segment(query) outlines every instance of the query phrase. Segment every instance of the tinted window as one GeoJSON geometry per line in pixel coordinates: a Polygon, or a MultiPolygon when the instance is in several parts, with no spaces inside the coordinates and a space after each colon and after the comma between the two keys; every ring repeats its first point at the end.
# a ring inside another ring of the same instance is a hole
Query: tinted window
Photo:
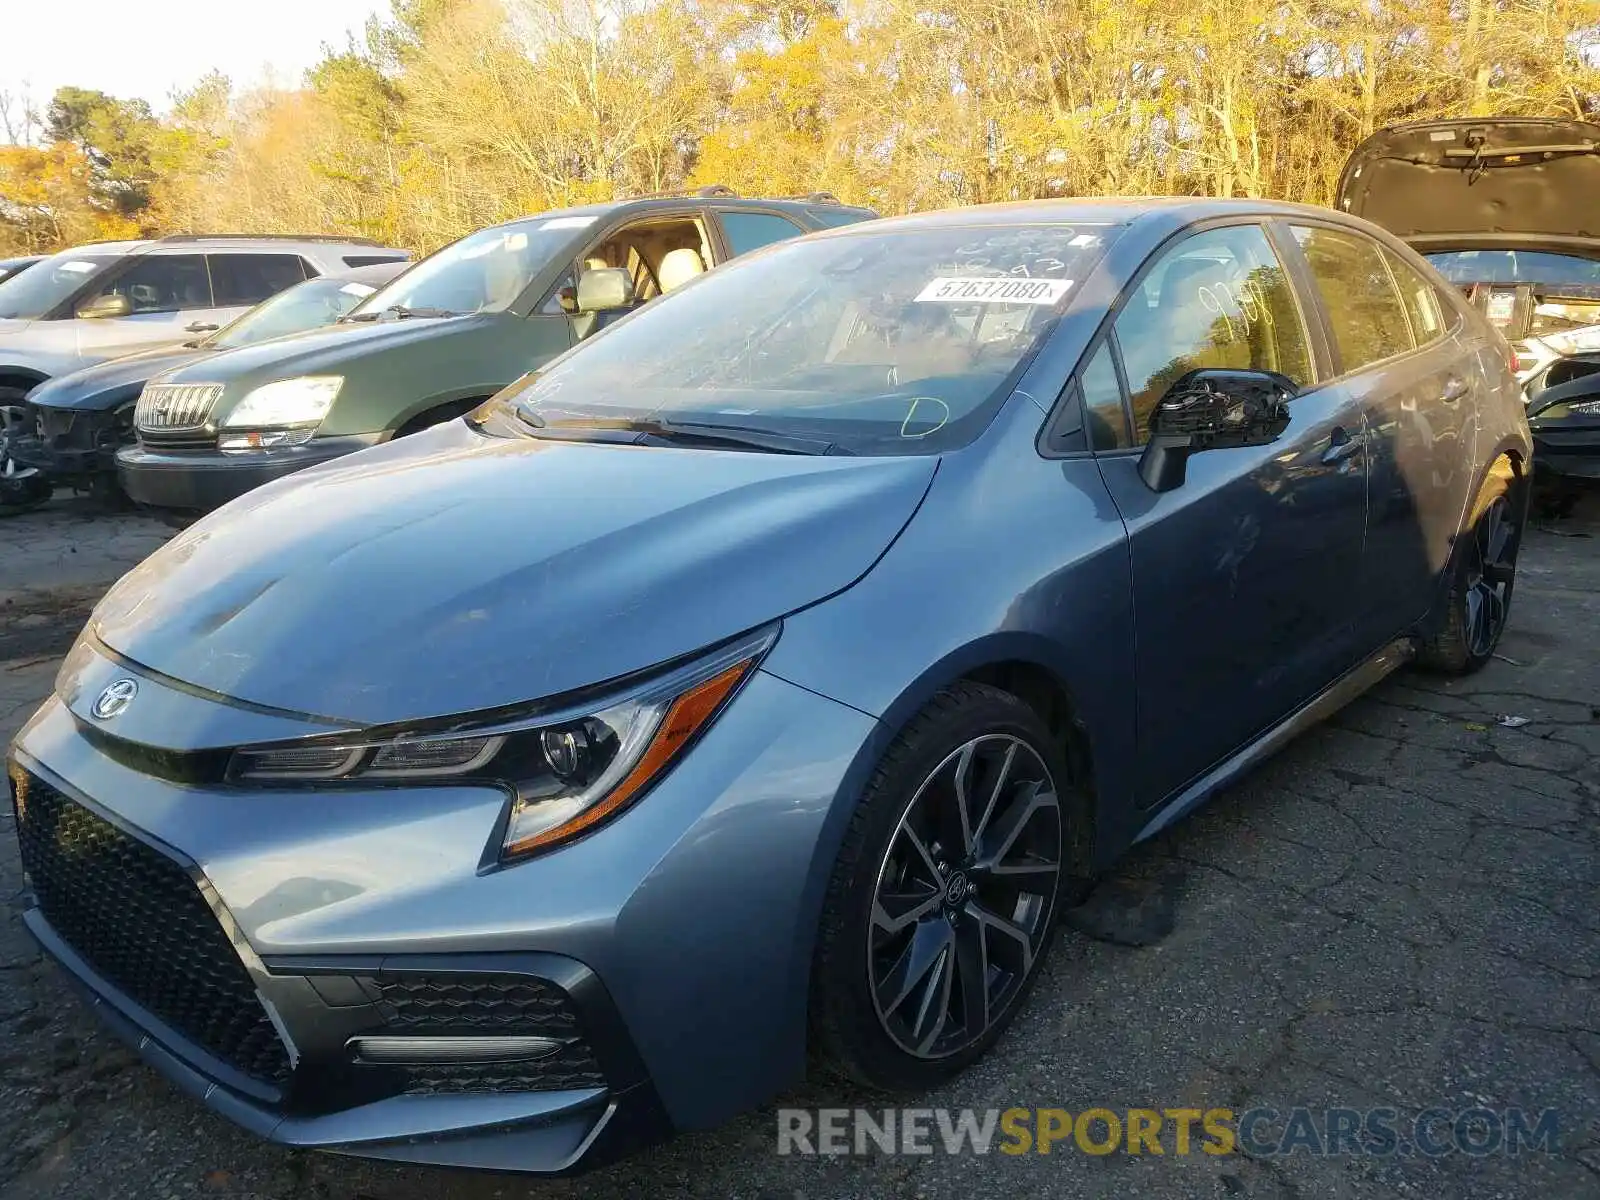
{"type": "Polygon", "coordinates": [[[81,289],[92,279],[120,261],[117,257],[88,255],[67,251],[47,259],[25,272],[11,277],[0,283],[0,318],[31,319],[41,317],[81,289]]]}
{"type": "Polygon", "coordinates": [[[1402,303],[1378,244],[1363,235],[1321,227],[1295,227],[1294,234],[1304,251],[1328,314],[1344,372],[1350,372],[1413,347],[1402,303]]]}
{"type": "Polygon", "coordinates": [[[363,255],[343,255],[342,260],[345,265],[354,268],[363,267],[381,264],[407,261],[407,256],[399,254],[379,254],[363,255]]]}
{"type": "Polygon", "coordinates": [[[122,295],[129,299],[134,313],[160,312],[212,307],[212,296],[204,257],[200,255],[151,255],[137,258],[130,267],[93,296],[122,295]]]}
{"type": "Polygon", "coordinates": [[[1419,345],[1427,344],[1441,335],[1444,325],[1439,299],[1433,285],[1402,259],[1385,248],[1384,254],[1401,294],[1403,305],[1410,323],[1415,343],[1419,345]]]}
{"type": "Polygon", "coordinates": [[[1092,448],[1099,450],[1108,450],[1131,445],[1120,385],[1108,343],[1103,343],[1081,373],[1080,384],[1092,448]]]}
{"type": "Polygon", "coordinates": [[[821,228],[839,227],[875,218],[870,212],[854,211],[832,208],[807,208],[806,211],[813,221],[821,228]]]}
{"type": "Polygon", "coordinates": [[[296,255],[272,254],[229,254],[209,256],[216,304],[222,306],[253,305],[305,280],[306,274],[302,260],[296,255]]]}
{"type": "Polygon", "coordinates": [[[1600,286],[1600,260],[1542,251],[1486,249],[1438,252],[1427,254],[1428,261],[1448,280],[1455,283],[1527,283],[1531,284],[1600,286]]]}
{"type": "Polygon", "coordinates": [[[743,254],[769,244],[797,236],[804,231],[787,219],[772,214],[744,212],[719,212],[718,216],[722,224],[733,255],[743,254]]]}
{"type": "Polygon", "coordinates": [[[804,437],[864,454],[925,454],[964,444],[983,428],[1008,392],[1007,378],[1055,324],[1055,316],[1098,261],[1113,231],[1104,226],[1055,224],[870,230],[829,239],[788,241],[761,254],[735,259],[689,283],[666,304],[647,304],[594,340],[548,366],[522,388],[505,390],[494,432],[531,434],[529,416],[542,436],[583,436],[603,425],[645,419],[733,426],[804,437]]]}
{"type": "Polygon", "coordinates": [[[1185,239],[1163,257],[1134,289],[1115,325],[1132,405],[1135,441],[1142,442],[1148,435],[1148,417],[1170,386],[1184,374],[1203,367],[1278,371],[1302,385],[1313,381],[1306,333],[1292,288],[1264,231],[1258,226],[1237,226],[1203,232],[1185,239]]]}

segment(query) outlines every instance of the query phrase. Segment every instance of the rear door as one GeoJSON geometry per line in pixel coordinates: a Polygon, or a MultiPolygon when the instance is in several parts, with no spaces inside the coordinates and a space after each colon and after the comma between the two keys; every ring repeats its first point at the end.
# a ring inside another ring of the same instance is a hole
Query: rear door
{"type": "Polygon", "coordinates": [[[214,293],[214,308],[208,313],[195,319],[193,332],[203,332],[206,325],[219,327],[268,298],[304,280],[313,273],[298,255],[285,253],[224,252],[207,255],[214,293]]]}
{"type": "Polygon", "coordinates": [[[1474,431],[1472,416],[1481,400],[1482,372],[1475,358],[1446,328],[1444,311],[1431,283],[1405,261],[1363,233],[1347,228],[1297,222],[1292,229],[1323,302],[1334,356],[1345,385],[1362,407],[1370,430],[1370,504],[1360,599],[1365,638],[1372,646],[1400,633],[1426,613],[1450,556],[1469,490],[1474,431]]]}
{"type": "Polygon", "coordinates": [[[1366,480],[1362,413],[1342,387],[1320,386],[1314,332],[1280,252],[1262,226],[1249,223],[1199,231],[1159,253],[1130,292],[1112,326],[1110,362],[1091,354],[1080,382],[1104,477],[1130,534],[1136,638],[1140,802],[1150,806],[1173,794],[1307,700],[1351,665],[1357,655],[1352,622],[1365,521],[1366,480]],[[1185,483],[1163,494],[1151,490],[1139,475],[1139,449],[1148,438],[1149,415],[1172,382],[1199,366],[1277,370],[1308,389],[1290,404],[1290,427],[1268,446],[1205,451],[1190,458],[1185,483]],[[1132,408],[1119,415],[1112,391],[1125,391],[1132,408]]]}

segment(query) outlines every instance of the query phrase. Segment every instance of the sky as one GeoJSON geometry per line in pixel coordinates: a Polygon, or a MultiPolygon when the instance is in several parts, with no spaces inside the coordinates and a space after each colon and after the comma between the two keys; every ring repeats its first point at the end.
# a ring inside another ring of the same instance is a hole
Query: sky
{"type": "Polygon", "coordinates": [[[0,59],[0,91],[17,95],[26,87],[41,112],[56,88],[65,84],[100,90],[121,98],[144,98],[159,112],[167,109],[172,91],[188,88],[212,69],[221,69],[240,91],[263,81],[271,71],[279,84],[297,84],[303,71],[319,58],[323,42],[343,47],[348,29],[359,30],[371,13],[388,11],[388,0],[212,0],[211,4],[173,0],[0,0],[0,40],[6,48],[0,59]]]}

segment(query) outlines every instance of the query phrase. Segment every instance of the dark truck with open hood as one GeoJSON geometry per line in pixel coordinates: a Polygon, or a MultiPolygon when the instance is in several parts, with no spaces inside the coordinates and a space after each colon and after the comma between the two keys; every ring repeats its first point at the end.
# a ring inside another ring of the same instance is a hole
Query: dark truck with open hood
{"type": "Polygon", "coordinates": [[[1497,117],[1422,122],[1383,129],[1359,145],[1348,160],[1338,185],[1337,208],[1380,224],[1406,240],[1467,296],[1511,342],[1526,396],[1537,464],[1543,474],[1600,480],[1600,125],[1569,119],[1497,117]]]}

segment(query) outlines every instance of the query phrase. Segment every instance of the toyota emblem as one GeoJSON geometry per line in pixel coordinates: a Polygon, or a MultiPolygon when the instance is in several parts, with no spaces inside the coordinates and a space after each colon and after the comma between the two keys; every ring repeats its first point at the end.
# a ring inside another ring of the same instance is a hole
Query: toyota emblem
{"type": "Polygon", "coordinates": [[[96,699],[91,709],[92,716],[101,720],[109,720],[118,716],[128,708],[138,691],[138,684],[133,678],[123,678],[115,681],[105,688],[96,699]]]}

